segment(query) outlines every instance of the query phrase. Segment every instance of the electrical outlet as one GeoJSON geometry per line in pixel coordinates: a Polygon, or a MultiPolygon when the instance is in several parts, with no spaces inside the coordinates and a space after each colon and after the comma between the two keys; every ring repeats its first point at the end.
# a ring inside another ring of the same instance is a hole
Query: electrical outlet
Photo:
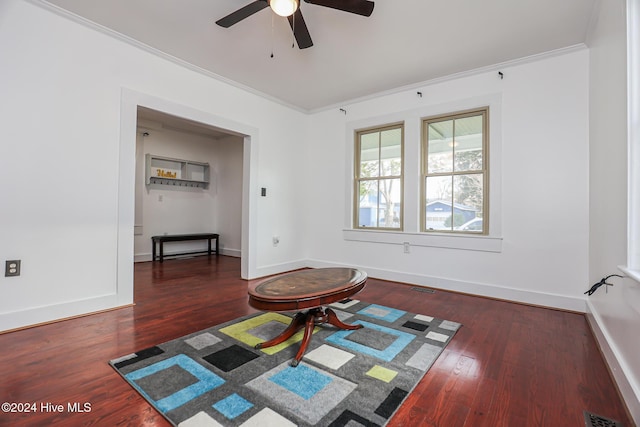
{"type": "Polygon", "coordinates": [[[410,253],[410,243],[408,242],[404,242],[403,245],[404,253],[406,254],[410,253]]]}
{"type": "Polygon", "coordinates": [[[7,260],[5,264],[5,277],[10,277],[19,276],[20,272],[21,260],[7,260]]]}
{"type": "Polygon", "coordinates": [[[272,240],[274,248],[276,246],[278,246],[279,242],[279,236],[273,236],[272,240]]]}

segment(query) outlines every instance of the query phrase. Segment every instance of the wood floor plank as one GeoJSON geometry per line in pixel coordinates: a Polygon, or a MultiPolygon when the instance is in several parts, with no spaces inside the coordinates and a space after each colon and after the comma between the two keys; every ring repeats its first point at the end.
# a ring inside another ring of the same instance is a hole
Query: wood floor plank
{"type": "MultiPolygon", "coordinates": [[[[633,426],[583,315],[437,290],[433,293],[417,292],[413,286],[370,278],[358,299],[459,322],[463,325],[447,348],[389,422],[389,426],[491,427],[502,426],[583,426],[583,410],[615,419],[627,427],[633,426]]],[[[171,425],[121,378],[108,364],[109,360],[254,312],[248,305],[247,282],[240,278],[240,259],[216,256],[135,264],[135,306],[0,335],[0,396],[3,402],[35,403],[39,407],[36,413],[0,413],[0,426],[167,426],[171,425]],[[89,403],[92,411],[81,413],[40,411],[47,404],[89,403]]]]}

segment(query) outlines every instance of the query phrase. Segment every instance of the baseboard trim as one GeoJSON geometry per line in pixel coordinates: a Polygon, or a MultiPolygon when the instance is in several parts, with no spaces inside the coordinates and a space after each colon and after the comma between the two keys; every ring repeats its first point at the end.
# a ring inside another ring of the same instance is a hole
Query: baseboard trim
{"type": "Polygon", "coordinates": [[[220,250],[220,254],[223,255],[240,258],[241,256],[241,250],[237,249],[221,248],[220,250]]]}
{"type": "MultiPolygon", "coordinates": [[[[222,255],[240,258],[241,256],[241,250],[228,248],[220,248],[220,255],[222,255]]],[[[147,262],[152,261],[152,253],[144,253],[140,254],[134,254],[134,262],[147,262]]],[[[181,253],[179,252],[165,252],[164,256],[169,257],[176,253],[181,253]]],[[[195,254],[198,256],[203,256],[202,254],[195,254]]],[[[205,252],[204,257],[207,254],[205,252]]]]}
{"type": "Polygon", "coordinates": [[[256,279],[277,274],[284,273],[300,269],[309,267],[309,264],[307,260],[296,260],[298,261],[286,262],[288,263],[274,264],[265,266],[257,267],[254,276],[249,279],[256,279]]]}
{"type": "Polygon", "coordinates": [[[133,305],[118,303],[118,299],[116,294],[111,294],[92,298],[44,306],[6,313],[0,314],[0,334],[2,334],[18,330],[70,319],[126,307],[133,305]]]}
{"type": "Polygon", "coordinates": [[[527,304],[582,313],[586,312],[586,299],[579,297],[574,297],[523,290],[513,289],[490,284],[476,283],[418,274],[382,269],[366,266],[343,265],[336,263],[317,260],[308,260],[307,266],[315,268],[337,266],[354,267],[366,271],[369,276],[374,278],[451,291],[527,304]]]}
{"type": "Polygon", "coordinates": [[[625,362],[606,328],[603,325],[602,320],[593,307],[591,303],[587,301],[587,307],[586,318],[595,337],[601,352],[609,369],[611,375],[626,406],[630,416],[636,425],[640,425],[640,384],[637,384],[632,380],[633,376],[629,374],[630,370],[625,362]]]}

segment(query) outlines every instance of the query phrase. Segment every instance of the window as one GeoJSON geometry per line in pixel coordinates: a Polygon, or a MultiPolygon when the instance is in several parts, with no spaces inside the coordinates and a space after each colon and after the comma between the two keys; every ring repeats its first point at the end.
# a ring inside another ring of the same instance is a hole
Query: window
{"type": "Polygon", "coordinates": [[[400,123],[371,129],[356,131],[356,155],[355,178],[354,228],[362,228],[402,230],[403,211],[402,207],[403,179],[403,144],[404,124],[400,123]]]}
{"type": "Polygon", "coordinates": [[[422,231],[429,232],[446,232],[484,234],[488,234],[488,222],[482,219],[488,217],[488,157],[487,153],[488,141],[488,108],[423,119],[422,124],[422,201],[421,205],[422,231]]]}

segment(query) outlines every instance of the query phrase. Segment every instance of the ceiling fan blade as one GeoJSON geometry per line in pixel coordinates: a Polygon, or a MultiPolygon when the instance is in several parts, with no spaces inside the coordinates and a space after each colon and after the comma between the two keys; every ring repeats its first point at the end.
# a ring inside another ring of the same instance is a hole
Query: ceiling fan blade
{"type": "Polygon", "coordinates": [[[327,7],[368,17],[372,14],[374,7],[374,2],[367,0],[304,0],[308,3],[327,7]]]}
{"type": "Polygon", "coordinates": [[[314,46],[309,32],[299,7],[294,14],[287,17],[289,23],[292,29],[298,45],[299,49],[305,49],[314,46]]]}
{"type": "Polygon", "coordinates": [[[267,0],[255,0],[255,1],[216,21],[216,25],[217,24],[225,28],[229,28],[229,27],[254,14],[269,6],[267,0]]]}

